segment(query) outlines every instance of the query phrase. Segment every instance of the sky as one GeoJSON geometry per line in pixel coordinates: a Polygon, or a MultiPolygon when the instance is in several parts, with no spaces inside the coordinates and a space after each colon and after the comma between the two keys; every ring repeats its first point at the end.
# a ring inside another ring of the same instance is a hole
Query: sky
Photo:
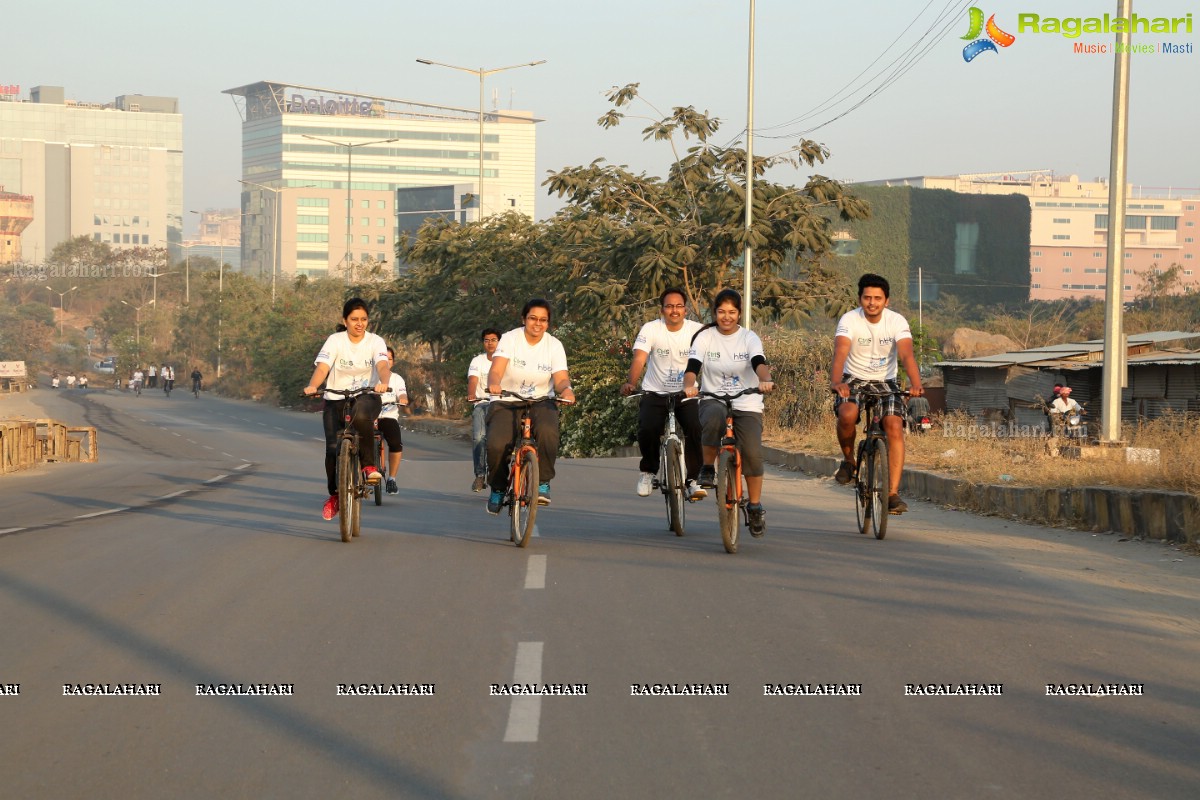
{"type": "MultiPolygon", "coordinates": [[[[185,209],[236,208],[240,200],[240,115],[226,89],[268,79],[472,109],[478,106],[478,78],[468,73],[415,63],[417,58],[484,69],[543,59],[548,63],[495,74],[486,81],[486,106],[529,110],[538,118],[537,171],[539,182],[550,172],[603,159],[654,175],[664,175],[672,156],[668,144],[642,141],[643,119],[605,131],[595,123],[610,107],[604,95],[612,87],[639,82],[641,96],[663,112],[687,104],[720,118],[719,144],[745,140],[750,0],[519,0],[328,3],[311,0],[174,3],[146,0],[62,0],[56,3],[17,3],[6,9],[0,85],[63,86],[69,99],[105,103],[122,94],[178,96],[184,117],[185,209]]],[[[964,61],[970,0],[843,0],[837,3],[756,0],[754,122],[756,156],[782,153],[804,136],[826,145],[831,158],[815,168],[777,168],[768,177],[784,184],[803,184],[812,172],[847,181],[933,174],[1045,170],[1089,180],[1108,175],[1113,87],[1113,56],[1073,53],[1073,43],[1112,43],[1112,35],[1084,35],[1074,40],[1055,33],[1018,32],[1018,13],[1060,18],[1116,15],[1117,0],[976,0],[976,5],[1016,39],[1010,46],[964,61]]],[[[1134,43],[1187,43],[1193,53],[1131,55],[1128,179],[1134,186],[1191,188],[1200,195],[1200,5],[1193,0],[1136,0],[1133,11],[1143,17],[1193,17],[1191,34],[1137,36],[1134,43]]],[[[544,219],[562,205],[538,187],[537,216],[544,219]]],[[[655,115],[650,105],[628,110],[629,115],[655,115]]],[[[198,216],[185,214],[190,236],[198,216]]]]}

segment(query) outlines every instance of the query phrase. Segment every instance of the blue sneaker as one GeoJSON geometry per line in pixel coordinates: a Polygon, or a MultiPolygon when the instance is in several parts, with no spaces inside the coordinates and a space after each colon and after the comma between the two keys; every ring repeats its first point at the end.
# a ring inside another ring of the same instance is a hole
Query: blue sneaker
{"type": "Polygon", "coordinates": [[[501,509],[503,498],[503,493],[492,489],[487,502],[487,512],[492,515],[498,515],[501,509]]]}
{"type": "Polygon", "coordinates": [[[551,504],[550,491],[550,486],[548,482],[543,482],[539,484],[538,493],[538,504],[540,505],[547,506],[551,504]]]}

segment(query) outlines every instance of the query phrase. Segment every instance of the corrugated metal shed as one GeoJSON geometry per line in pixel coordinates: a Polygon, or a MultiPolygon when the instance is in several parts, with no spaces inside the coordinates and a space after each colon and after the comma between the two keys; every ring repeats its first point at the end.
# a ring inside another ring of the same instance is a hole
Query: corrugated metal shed
{"type": "MultiPolygon", "coordinates": [[[[1072,397],[1086,407],[1098,404],[1102,396],[1103,364],[1103,339],[1088,342],[1059,344],[1017,352],[937,363],[945,375],[947,407],[980,416],[1000,411],[1020,425],[1038,425],[1044,418],[1036,405],[1049,399],[1054,382],[1072,387],[1072,397]]],[[[1200,411],[1200,351],[1161,349],[1127,356],[1129,374],[1122,395],[1122,420],[1157,417],[1172,411],[1200,411]]],[[[1161,343],[1200,339],[1200,333],[1165,331],[1129,336],[1130,349],[1139,349],[1161,343]]]]}

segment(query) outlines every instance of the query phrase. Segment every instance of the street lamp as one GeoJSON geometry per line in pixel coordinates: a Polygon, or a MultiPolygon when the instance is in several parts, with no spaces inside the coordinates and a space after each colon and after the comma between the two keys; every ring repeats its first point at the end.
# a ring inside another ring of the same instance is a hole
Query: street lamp
{"type": "Polygon", "coordinates": [[[160,273],[153,271],[149,271],[145,274],[153,278],[153,287],[152,302],[156,302],[157,296],[157,279],[175,273],[171,272],[166,272],[160,273]]]}
{"type": "Polygon", "coordinates": [[[140,312],[144,307],[155,304],[155,299],[152,300],[140,306],[134,306],[123,299],[119,302],[134,309],[136,313],[136,336],[135,340],[136,348],[136,360],[140,366],[140,312]]]}
{"type": "Polygon", "coordinates": [[[491,69],[480,68],[476,69],[448,64],[427,59],[415,59],[420,64],[439,66],[466,72],[477,75],[479,79],[479,164],[478,172],[479,212],[478,219],[483,219],[484,152],[484,79],[488,75],[503,71],[530,66],[535,66],[546,63],[545,59],[491,69]]]}
{"type": "Polygon", "coordinates": [[[281,225],[280,194],[290,188],[314,188],[310,185],[298,187],[291,187],[285,186],[277,188],[270,187],[254,182],[238,179],[239,183],[248,186],[253,186],[266,191],[272,192],[275,196],[273,235],[272,266],[272,279],[271,283],[272,295],[272,305],[274,305],[276,296],[276,276],[278,272],[278,261],[280,253],[281,225]]]}
{"type": "Polygon", "coordinates": [[[189,243],[181,242],[177,245],[185,250],[185,305],[190,305],[190,248],[203,244],[202,242],[191,242],[189,243]]]}
{"type": "Polygon", "coordinates": [[[63,316],[64,314],[63,301],[66,295],[75,290],[79,287],[74,286],[63,292],[55,292],[51,287],[47,286],[47,290],[53,294],[58,294],[60,298],[59,313],[59,328],[60,338],[63,334],[63,316]]]}
{"type": "Polygon", "coordinates": [[[303,138],[319,141],[347,148],[347,198],[346,203],[347,207],[346,226],[346,250],[344,258],[347,271],[347,282],[350,282],[351,275],[350,271],[351,259],[352,234],[351,229],[352,218],[351,169],[353,148],[376,144],[396,142],[399,138],[394,138],[357,143],[344,142],[327,139],[306,134],[302,134],[303,138]]]}

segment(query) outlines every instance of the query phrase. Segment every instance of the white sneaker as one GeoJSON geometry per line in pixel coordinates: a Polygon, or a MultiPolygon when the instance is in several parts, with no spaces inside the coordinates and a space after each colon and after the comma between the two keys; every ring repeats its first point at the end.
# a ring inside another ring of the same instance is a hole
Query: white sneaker
{"type": "Polygon", "coordinates": [[[638,496],[645,497],[650,495],[653,487],[653,483],[655,478],[654,474],[646,472],[641,472],[637,486],[637,492],[638,496]]]}
{"type": "Polygon", "coordinates": [[[688,496],[688,500],[693,502],[701,500],[707,497],[707,490],[694,480],[689,480],[686,485],[688,496]]]}

